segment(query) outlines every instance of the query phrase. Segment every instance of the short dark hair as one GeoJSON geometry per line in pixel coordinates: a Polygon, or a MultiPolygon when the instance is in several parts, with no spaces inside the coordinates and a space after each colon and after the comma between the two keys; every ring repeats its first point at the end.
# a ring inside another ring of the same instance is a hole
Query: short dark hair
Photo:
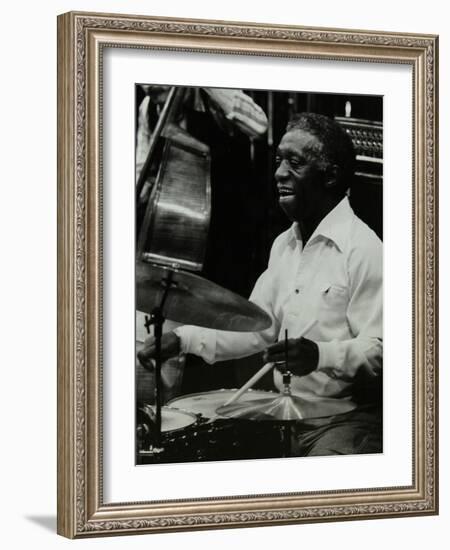
{"type": "Polygon", "coordinates": [[[334,120],[326,116],[315,113],[304,113],[295,114],[288,123],[286,131],[297,130],[302,130],[315,136],[322,144],[321,150],[314,152],[315,160],[325,169],[331,165],[336,165],[339,167],[338,176],[338,193],[344,194],[352,182],[354,176],[355,166],[355,152],[351,138],[342,126],[334,120]]]}

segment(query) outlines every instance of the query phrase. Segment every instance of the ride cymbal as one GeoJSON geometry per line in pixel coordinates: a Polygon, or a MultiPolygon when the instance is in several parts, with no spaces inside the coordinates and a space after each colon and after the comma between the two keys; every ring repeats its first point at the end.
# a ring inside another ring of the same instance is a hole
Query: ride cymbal
{"type": "Polygon", "coordinates": [[[206,279],[186,271],[150,263],[138,262],[136,266],[136,306],[138,310],[150,313],[157,307],[162,307],[162,314],[165,318],[185,324],[190,324],[210,328],[229,331],[246,332],[260,331],[271,327],[271,318],[259,306],[232,292],[206,279]]]}
{"type": "Polygon", "coordinates": [[[346,413],[354,409],[356,405],[353,402],[341,399],[331,398],[321,398],[310,400],[297,396],[283,393],[274,398],[265,398],[249,402],[247,401],[237,402],[220,407],[215,411],[219,415],[228,418],[239,418],[253,420],[290,421],[295,421],[333,416],[346,413]]]}

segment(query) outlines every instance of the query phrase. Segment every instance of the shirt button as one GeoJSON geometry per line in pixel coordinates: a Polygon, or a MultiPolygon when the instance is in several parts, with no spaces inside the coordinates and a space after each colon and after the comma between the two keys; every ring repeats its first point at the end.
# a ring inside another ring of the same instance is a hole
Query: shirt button
{"type": "Polygon", "coordinates": [[[300,291],[297,287],[295,290],[296,295],[297,293],[298,295],[300,291]]]}

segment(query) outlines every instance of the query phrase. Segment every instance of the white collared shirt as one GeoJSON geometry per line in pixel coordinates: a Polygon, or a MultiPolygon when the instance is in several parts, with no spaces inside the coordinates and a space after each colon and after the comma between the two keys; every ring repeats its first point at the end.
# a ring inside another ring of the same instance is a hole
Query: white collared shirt
{"type": "MultiPolygon", "coordinates": [[[[352,380],[360,367],[374,377],[382,370],[382,243],[373,231],[355,215],[346,196],[320,223],[304,247],[298,225],[294,224],[277,238],[272,247],[268,267],[256,283],[250,299],[264,309],[272,317],[272,327],[259,333],[238,333],[186,326],[175,329],[181,340],[182,352],[198,354],[208,363],[247,356],[261,351],[283,337],[287,328],[289,338],[297,338],[313,319],[317,323],[303,336],[318,343],[319,353],[318,369],[306,376],[292,378],[292,390],[294,394],[314,396],[344,397],[349,394],[352,380]]],[[[274,370],[274,380],[277,387],[282,388],[281,374],[274,370]]]]}

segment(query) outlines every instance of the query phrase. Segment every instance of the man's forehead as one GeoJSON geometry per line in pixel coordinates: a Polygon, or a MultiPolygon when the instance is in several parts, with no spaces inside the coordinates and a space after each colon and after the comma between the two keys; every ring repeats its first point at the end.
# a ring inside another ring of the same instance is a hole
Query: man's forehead
{"type": "Polygon", "coordinates": [[[318,151],[322,150],[323,145],[319,138],[313,134],[305,130],[297,129],[292,129],[285,133],[282,138],[279,145],[279,149],[310,150],[318,151]]]}

